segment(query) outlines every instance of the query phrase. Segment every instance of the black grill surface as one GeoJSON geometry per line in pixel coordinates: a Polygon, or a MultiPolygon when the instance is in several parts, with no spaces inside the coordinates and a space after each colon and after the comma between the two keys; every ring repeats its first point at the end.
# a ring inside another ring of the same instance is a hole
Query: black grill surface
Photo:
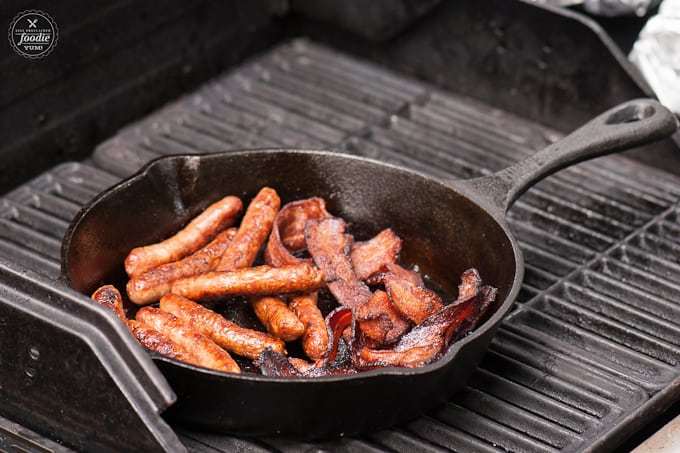
{"type": "MultiPolygon", "coordinates": [[[[651,417],[680,399],[680,179],[619,156],[611,156],[580,164],[551,177],[529,190],[509,212],[509,224],[519,239],[526,258],[526,277],[516,310],[505,320],[487,355],[465,389],[447,403],[419,419],[385,431],[318,444],[278,438],[242,439],[175,427],[188,449],[198,451],[404,451],[556,451],[611,450],[651,417]]],[[[465,178],[497,171],[560,137],[554,131],[475,101],[440,90],[304,40],[298,40],[282,45],[120,131],[115,137],[99,146],[88,161],[62,164],[0,199],[0,255],[48,277],[58,277],[61,239],[71,218],[91,197],[133,172],[150,159],[161,155],[259,147],[325,148],[368,156],[412,168],[440,179],[465,178]]]]}

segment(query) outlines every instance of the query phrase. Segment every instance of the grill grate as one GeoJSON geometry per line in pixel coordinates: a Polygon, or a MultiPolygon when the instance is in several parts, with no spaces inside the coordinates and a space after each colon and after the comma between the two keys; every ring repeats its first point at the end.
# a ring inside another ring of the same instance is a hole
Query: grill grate
{"type": "MultiPolygon", "coordinates": [[[[680,269],[680,180],[620,157],[608,157],[575,166],[545,180],[528,191],[509,212],[509,222],[526,255],[526,274],[517,309],[507,318],[468,387],[444,405],[424,417],[395,428],[357,438],[311,445],[287,439],[239,439],[178,428],[183,440],[191,450],[295,451],[325,448],[352,451],[499,451],[574,451],[615,445],[624,439],[633,414],[652,414],[650,399],[664,395],[666,407],[680,399],[680,269]]],[[[50,277],[58,276],[60,240],[71,217],[95,194],[135,171],[151,158],[166,154],[254,147],[325,147],[404,165],[442,179],[471,177],[496,171],[558,138],[556,132],[467,98],[452,95],[301,39],[280,47],[184,97],[126,129],[99,146],[89,161],[60,165],[0,200],[0,255],[50,277]]]]}

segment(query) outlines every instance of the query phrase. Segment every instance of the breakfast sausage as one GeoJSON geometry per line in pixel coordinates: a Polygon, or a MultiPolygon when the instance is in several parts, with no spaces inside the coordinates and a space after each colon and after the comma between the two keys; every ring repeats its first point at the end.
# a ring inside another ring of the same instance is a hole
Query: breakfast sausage
{"type": "Polygon", "coordinates": [[[198,361],[187,349],[171,340],[168,336],[137,320],[129,320],[128,325],[130,330],[137,340],[145,347],[150,350],[165,356],[196,365],[201,365],[198,361]]]}
{"type": "Polygon", "coordinates": [[[211,272],[200,275],[178,280],[173,284],[171,292],[196,301],[204,301],[215,300],[236,295],[273,295],[300,292],[304,293],[316,291],[324,285],[324,275],[322,271],[314,266],[307,263],[301,263],[279,267],[273,267],[265,265],[225,272],[211,272]]]}
{"type": "Polygon", "coordinates": [[[328,348],[329,338],[327,329],[323,315],[321,311],[318,307],[318,292],[291,297],[289,303],[290,307],[304,326],[304,332],[301,339],[303,350],[308,357],[313,360],[318,360],[323,358],[328,348]]]}
{"type": "MultiPolygon", "coordinates": [[[[294,256],[292,252],[300,251],[306,248],[304,233],[306,222],[311,219],[316,220],[330,216],[325,207],[325,200],[318,197],[313,197],[307,199],[291,202],[283,206],[275,218],[271,233],[264,252],[265,263],[272,266],[278,266],[299,263],[312,260],[308,259],[303,260],[294,256]]],[[[323,316],[317,305],[318,296],[315,292],[301,295],[291,296],[288,304],[304,327],[304,332],[301,339],[303,349],[309,358],[315,360],[323,358],[328,346],[328,334],[323,316]]]]}
{"type": "Polygon", "coordinates": [[[111,310],[127,325],[127,318],[124,311],[123,302],[120,292],[112,285],[104,285],[96,290],[92,295],[91,298],[95,301],[111,310]]]}
{"type": "Polygon", "coordinates": [[[229,228],[220,233],[208,244],[191,255],[176,262],[166,263],[141,274],[129,280],[126,287],[128,296],[132,302],[142,305],[154,302],[158,300],[171,289],[173,283],[178,279],[200,274],[214,270],[224,252],[236,233],[237,228],[229,228]]]}
{"type": "Polygon", "coordinates": [[[269,332],[276,337],[288,342],[293,341],[301,337],[305,330],[305,326],[283,300],[275,296],[252,296],[248,300],[255,313],[258,318],[269,332]]]}
{"type": "Polygon", "coordinates": [[[265,242],[271,230],[276,215],[280,207],[280,200],[275,190],[264,186],[252,200],[246,211],[236,234],[225,251],[216,269],[220,271],[228,271],[252,266],[259,251],[265,242]]]}
{"type": "Polygon", "coordinates": [[[158,308],[147,306],[141,308],[136,315],[136,320],[144,323],[164,334],[176,343],[190,351],[196,360],[197,364],[204,367],[227,372],[240,373],[240,367],[227,352],[210,339],[175,316],[158,308]]]}
{"type": "Polygon", "coordinates": [[[125,259],[125,269],[129,277],[134,277],[160,265],[180,259],[190,254],[210,241],[222,230],[232,225],[242,210],[243,206],[241,200],[234,196],[228,196],[208,206],[201,214],[193,219],[189,224],[174,235],[158,243],[133,249],[125,259]]]}
{"type": "Polygon", "coordinates": [[[282,353],[285,353],[285,345],[283,341],[266,333],[241,327],[225,318],[219,314],[203,306],[183,297],[172,294],[166,294],[161,298],[160,308],[183,320],[184,322],[208,337],[222,347],[235,354],[255,360],[266,349],[282,353]]]}

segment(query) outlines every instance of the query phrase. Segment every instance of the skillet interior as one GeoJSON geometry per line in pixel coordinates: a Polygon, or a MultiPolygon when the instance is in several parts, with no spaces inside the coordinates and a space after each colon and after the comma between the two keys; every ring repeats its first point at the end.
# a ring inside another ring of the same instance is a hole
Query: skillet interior
{"type": "Polygon", "coordinates": [[[403,238],[402,262],[419,265],[422,272],[454,294],[462,271],[476,266],[485,282],[499,288],[495,312],[475,333],[460,341],[438,362],[419,369],[383,369],[352,376],[311,379],[276,379],[253,375],[226,375],[158,357],[154,358],[178,396],[178,402],[167,412],[170,417],[193,425],[243,435],[291,434],[303,438],[322,438],[379,429],[419,415],[459,389],[477,365],[501,319],[513,301],[521,279],[522,267],[517,248],[503,223],[454,189],[421,175],[361,158],[330,153],[275,150],[265,150],[195,156],[170,156],[153,162],[139,173],[96,198],[77,215],[66,234],[62,250],[62,274],[72,287],[88,296],[101,284],[114,283],[122,290],[126,281],[122,260],[133,247],[157,241],[179,229],[206,206],[228,193],[241,196],[245,204],[265,184],[277,190],[283,203],[312,196],[325,197],[329,211],[348,220],[357,240],[367,239],[384,228],[391,227],[403,238]]]}

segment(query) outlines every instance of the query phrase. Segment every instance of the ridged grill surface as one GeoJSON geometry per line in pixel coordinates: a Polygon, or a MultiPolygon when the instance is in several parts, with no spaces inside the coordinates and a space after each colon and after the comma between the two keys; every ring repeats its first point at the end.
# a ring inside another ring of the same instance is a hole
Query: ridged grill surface
{"type": "MultiPolygon", "coordinates": [[[[574,451],[612,447],[631,423],[631,415],[650,416],[653,397],[667,406],[680,399],[680,185],[678,179],[620,157],[606,157],[573,167],[544,180],[525,193],[509,212],[508,220],[526,256],[526,274],[517,309],[506,319],[469,385],[448,403],[414,422],[359,438],[310,445],[287,439],[241,439],[180,429],[181,436],[191,450],[301,451],[308,448],[353,451],[574,451]]],[[[60,241],[71,218],[84,203],[152,158],[167,154],[261,147],[331,148],[340,152],[355,153],[413,168],[439,179],[468,178],[499,170],[560,137],[554,131],[469,99],[456,96],[300,39],[282,46],[197,90],[121,131],[116,137],[99,146],[89,161],[60,165],[0,200],[0,255],[53,278],[58,277],[60,241]]]]}

